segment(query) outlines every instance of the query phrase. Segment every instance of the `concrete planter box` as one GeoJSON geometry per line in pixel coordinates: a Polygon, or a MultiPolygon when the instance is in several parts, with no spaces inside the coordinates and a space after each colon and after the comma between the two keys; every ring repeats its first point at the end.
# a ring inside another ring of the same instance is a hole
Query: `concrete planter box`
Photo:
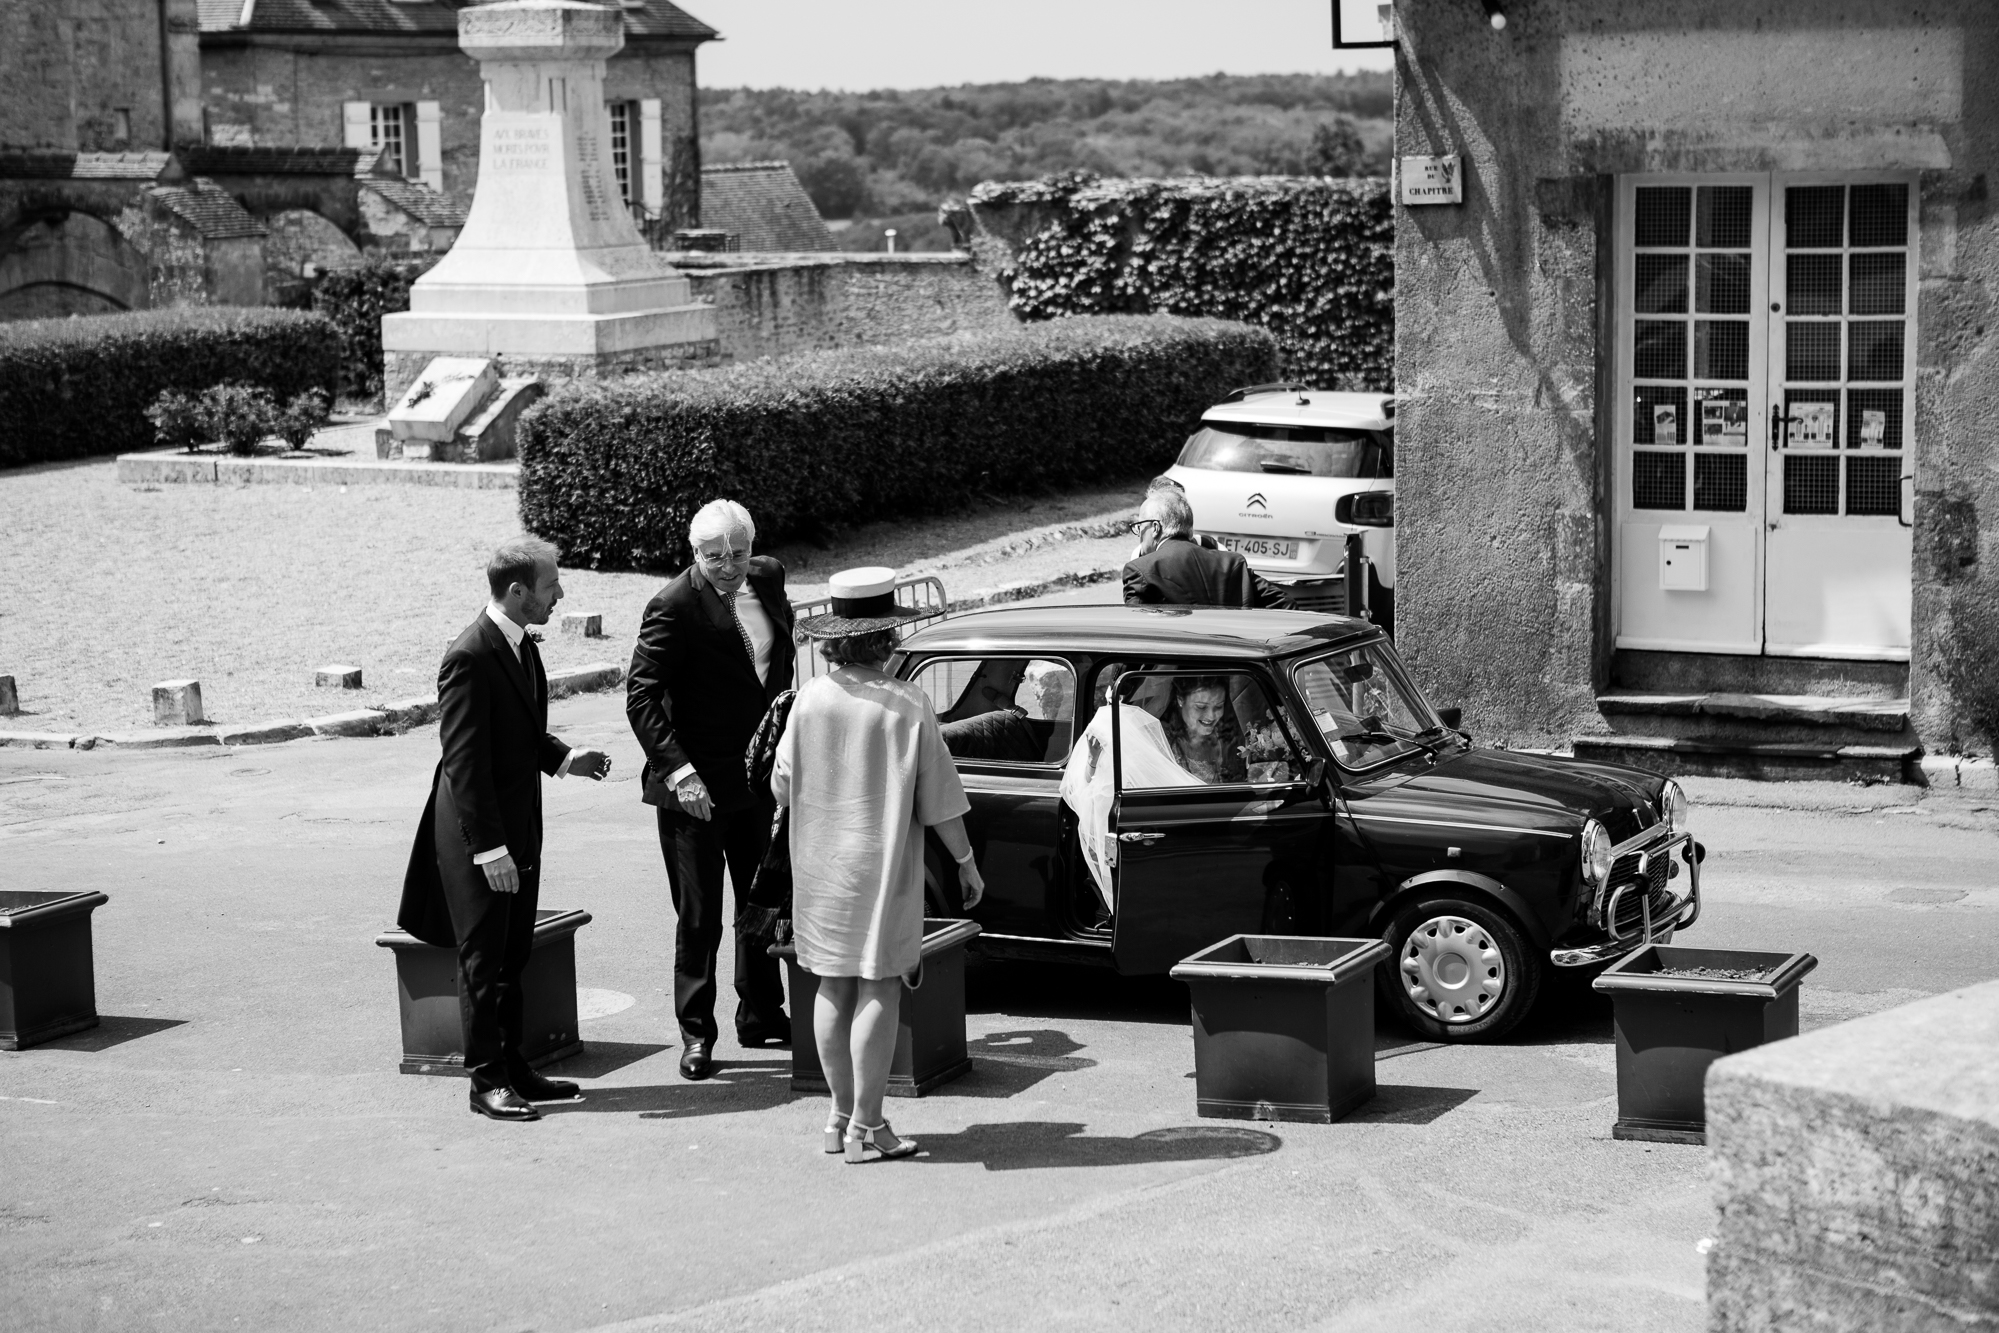
{"type": "Polygon", "coordinates": [[[1177,963],[1170,975],[1189,984],[1193,1022],[1198,1113],[1204,1117],[1331,1123],[1375,1096],[1373,969],[1391,953],[1387,944],[1378,938],[1290,937],[1236,935],[1177,963]]]}
{"type": "MultiPolygon", "coordinates": [[[[403,1041],[402,1074],[465,1075],[456,950],[427,945],[397,928],[378,936],[376,945],[394,950],[403,1041]]],[[[522,976],[526,1033],[521,1050],[529,1065],[539,1067],[580,1053],[574,939],[576,931],[593,920],[587,911],[538,909],[531,956],[522,976]]]]}
{"type": "Polygon", "coordinates": [[[1614,998],[1619,1117],[1611,1130],[1615,1139],[1699,1144],[1706,1143],[1705,1081],[1709,1065],[1720,1057],[1798,1035],[1798,985],[1818,964],[1813,955],[1653,945],[1633,951],[1594,980],[1593,988],[1614,998]],[[1757,972],[1754,979],[1665,975],[1661,972],[1692,969],[1757,972]]]}
{"type": "Polygon", "coordinates": [[[109,899],[102,892],[30,891],[0,891],[0,1050],[18,1050],[99,1025],[95,1007],[91,912],[109,899]]]}
{"type": "MultiPolygon", "coordinates": [[[[903,986],[899,1010],[899,1032],[887,1090],[889,1096],[918,1097],[970,1071],[965,1034],[965,944],[980,932],[978,924],[967,920],[926,919],[922,949],[923,973],[919,989],[903,986]]],[[[823,1093],[828,1092],[813,1033],[813,1013],[819,979],[798,966],[794,949],[787,944],[771,950],[785,961],[791,1010],[793,1074],[791,1085],[793,1091],[823,1093]]]]}

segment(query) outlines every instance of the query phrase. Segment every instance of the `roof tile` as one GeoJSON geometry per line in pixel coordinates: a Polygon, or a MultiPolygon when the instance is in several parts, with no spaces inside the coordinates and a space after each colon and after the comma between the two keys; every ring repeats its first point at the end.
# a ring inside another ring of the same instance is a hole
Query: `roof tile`
{"type": "MultiPolygon", "coordinates": [[[[199,18],[202,32],[337,32],[451,34],[457,31],[456,10],[463,5],[403,0],[255,0],[247,27],[241,23],[244,10],[243,0],[199,0],[199,18]]],[[[628,37],[666,37],[705,41],[719,36],[715,30],[667,0],[634,0],[623,7],[628,37]]]]}
{"type": "Polygon", "coordinates": [[[732,232],[742,251],[799,253],[837,250],[833,237],[787,161],[766,161],[702,167],[701,218],[704,227],[732,232]]]}
{"type": "Polygon", "coordinates": [[[419,221],[433,227],[464,227],[468,210],[447,196],[420,183],[386,178],[367,178],[362,185],[363,189],[372,190],[419,221]]]}
{"type": "Polygon", "coordinates": [[[146,191],[147,196],[191,226],[207,239],[226,239],[267,235],[267,229],[246,211],[235,199],[209,179],[197,177],[189,187],[157,186],[146,191]]]}

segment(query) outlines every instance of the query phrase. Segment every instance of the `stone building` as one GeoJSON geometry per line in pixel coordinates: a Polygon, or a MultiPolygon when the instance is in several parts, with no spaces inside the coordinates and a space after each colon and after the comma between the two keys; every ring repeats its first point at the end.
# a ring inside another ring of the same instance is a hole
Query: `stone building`
{"type": "MultiPolygon", "coordinates": [[[[185,303],[287,300],[314,269],[355,262],[367,251],[418,252],[447,249],[463,225],[476,180],[482,89],[477,65],[457,48],[457,3],[439,0],[20,0],[0,6],[0,214],[0,320],[185,303]],[[212,196],[219,189],[251,220],[223,220],[212,196]]],[[[694,70],[695,49],[717,34],[666,0],[621,0],[627,43],[606,71],[606,108],[617,187],[654,236],[699,224],[700,192],[694,70]]]]}
{"type": "Polygon", "coordinates": [[[1392,10],[1396,60],[1399,638],[1427,686],[1486,738],[1549,745],[1680,770],[1956,779],[1958,751],[1990,748],[1999,719],[1999,325],[1999,234],[1990,197],[1999,91],[1978,74],[1999,57],[1999,8],[1980,0],[1756,0],[1397,0],[1392,10]]]}

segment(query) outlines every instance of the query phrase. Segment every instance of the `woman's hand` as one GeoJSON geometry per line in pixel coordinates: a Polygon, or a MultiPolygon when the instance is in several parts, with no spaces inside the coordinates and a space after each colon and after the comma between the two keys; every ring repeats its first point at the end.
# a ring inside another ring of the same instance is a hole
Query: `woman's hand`
{"type": "Polygon", "coordinates": [[[962,908],[968,910],[976,906],[982,900],[984,889],[984,881],[977,867],[975,858],[969,858],[958,866],[962,908]]]}

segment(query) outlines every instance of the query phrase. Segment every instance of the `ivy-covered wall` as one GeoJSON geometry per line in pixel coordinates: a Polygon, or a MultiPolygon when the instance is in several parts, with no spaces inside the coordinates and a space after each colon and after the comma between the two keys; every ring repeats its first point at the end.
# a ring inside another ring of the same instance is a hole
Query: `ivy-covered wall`
{"type": "Polygon", "coordinates": [[[981,184],[969,198],[980,234],[973,244],[997,264],[1015,314],[1029,321],[1076,314],[1161,313],[1227,318],[1265,327],[1278,339],[1283,375],[1329,389],[1389,390],[1393,384],[1394,222],[1387,184],[1379,179],[1263,178],[1104,181],[1080,171],[1024,182],[981,184]]]}

